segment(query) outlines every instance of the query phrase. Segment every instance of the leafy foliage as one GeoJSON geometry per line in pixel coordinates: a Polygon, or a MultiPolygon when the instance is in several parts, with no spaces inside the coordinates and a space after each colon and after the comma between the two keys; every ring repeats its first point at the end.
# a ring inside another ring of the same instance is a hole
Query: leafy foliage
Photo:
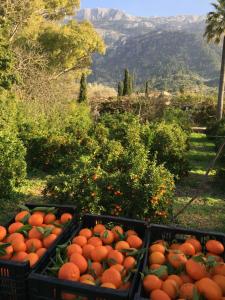
{"type": "Polygon", "coordinates": [[[87,84],[85,74],[82,74],[81,80],[80,83],[80,90],[78,102],[80,103],[86,101],[87,99],[87,84]]]}
{"type": "Polygon", "coordinates": [[[58,175],[51,177],[48,182],[46,193],[59,201],[67,200],[77,204],[79,211],[84,212],[106,213],[114,215],[125,215],[130,217],[151,218],[155,220],[165,220],[171,215],[172,199],[174,186],[173,177],[162,165],[158,165],[148,157],[148,150],[142,139],[144,128],[136,117],[128,114],[109,115],[105,114],[101,119],[93,128],[91,136],[86,139],[86,144],[82,144],[82,153],[74,160],[72,155],[67,158],[71,163],[65,171],[58,175]]]}
{"type": "Polygon", "coordinates": [[[172,172],[173,174],[181,176],[186,174],[188,170],[188,162],[187,158],[188,144],[188,134],[183,131],[179,125],[175,123],[167,124],[164,121],[155,125],[153,125],[154,129],[154,135],[151,146],[150,151],[151,155],[157,155],[157,160],[161,163],[165,163],[166,168],[172,172]]]}

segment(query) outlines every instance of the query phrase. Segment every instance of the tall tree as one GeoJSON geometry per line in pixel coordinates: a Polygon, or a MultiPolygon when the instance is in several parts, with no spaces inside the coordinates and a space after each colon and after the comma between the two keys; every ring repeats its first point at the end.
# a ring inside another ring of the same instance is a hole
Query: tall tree
{"type": "Polygon", "coordinates": [[[87,86],[86,77],[84,73],[83,73],[81,77],[80,84],[80,91],[78,101],[79,103],[84,102],[87,100],[87,86]]]}
{"type": "Polygon", "coordinates": [[[129,75],[129,82],[128,95],[131,95],[133,91],[133,79],[132,75],[129,75]]]}
{"type": "Polygon", "coordinates": [[[206,21],[206,27],[204,35],[207,39],[208,42],[212,41],[217,44],[218,44],[222,41],[223,44],[221,64],[220,79],[218,96],[217,117],[219,120],[222,119],[223,113],[224,92],[225,84],[225,0],[217,0],[217,3],[213,3],[214,11],[208,13],[206,21]]]}
{"type": "Polygon", "coordinates": [[[119,97],[123,96],[123,83],[121,80],[118,84],[118,97],[119,97]]]}
{"type": "Polygon", "coordinates": [[[145,86],[145,96],[148,97],[149,95],[149,83],[150,82],[146,81],[145,86]]]}
{"type": "Polygon", "coordinates": [[[131,94],[130,87],[130,75],[128,69],[125,69],[124,74],[123,89],[123,96],[129,95],[131,94]]]}

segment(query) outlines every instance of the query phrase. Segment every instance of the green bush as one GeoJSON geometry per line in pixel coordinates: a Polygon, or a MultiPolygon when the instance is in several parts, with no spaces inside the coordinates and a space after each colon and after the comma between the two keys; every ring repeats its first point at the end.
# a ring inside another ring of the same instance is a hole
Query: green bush
{"type": "Polygon", "coordinates": [[[188,133],[192,132],[191,131],[191,127],[192,123],[190,115],[188,111],[181,110],[180,108],[176,108],[172,107],[174,108],[168,108],[164,111],[163,118],[162,118],[165,122],[166,123],[170,124],[175,123],[179,125],[182,129],[188,133]]]}
{"type": "Polygon", "coordinates": [[[0,134],[0,179],[1,177],[0,184],[0,198],[10,197],[15,188],[23,181],[26,175],[26,167],[25,156],[26,152],[24,147],[22,143],[12,132],[6,131],[1,131],[0,134]]]}
{"type": "Polygon", "coordinates": [[[45,192],[52,198],[60,202],[68,201],[77,205],[78,211],[83,212],[105,213],[112,215],[119,215],[134,218],[145,218],[157,221],[162,220],[166,221],[171,215],[174,186],[173,175],[164,167],[149,159],[148,150],[144,142],[143,135],[148,136],[146,133],[146,127],[139,122],[138,118],[129,114],[107,115],[103,116],[93,129],[91,135],[86,141],[82,148],[83,152],[78,156],[74,157],[73,154],[68,158],[70,162],[70,170],[49,178],[45,192]]]}
{"type": "Polygon", "coordinates": [[[164,163],[166,168],[175,175],[182,176],[187,174],[189,168],[188,164],[187,153],[189,148],[188,141],[188,134],[182,130],[180,126],[175,123],[170,124],[166,124],[167,123],[163,122],[152,125],[152,129],[154,133],[154,136],[151,144],[150,151],[151,157],[156,155],[158,163],[164,163]]]}
{"type": "MultiPolygon", "coordinates": [[[[89,108],[85,105],[77,105],[74,103],[70,103],[67,107],[63,107],[64,111],[56,111],[50,115],[42,114],[38,114],[38,119],[32,117],[21,117],[19,125],[19,137],[23,142],[27,150],[26,161],[30,170],[34,168],[48,172],[57,171],[67,168],[67,162],[66,157],[72,155],[72,152],[75,155],[80,152],[83,141],[85,139],[92,124],[89,108]]],[[[26,112],[22,110],[22,115],[26,112]]]]}

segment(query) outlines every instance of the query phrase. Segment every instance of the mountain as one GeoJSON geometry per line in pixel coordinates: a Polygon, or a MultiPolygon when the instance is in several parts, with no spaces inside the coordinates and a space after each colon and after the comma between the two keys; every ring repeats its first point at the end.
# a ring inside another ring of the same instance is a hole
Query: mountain
{"type": "Polygon", "coordinates": [[[182,87],[186,85],[190,87],[205,84],[217,83],[219,73],[221,48],[212,44],[207,44],[203,38],[203,34],[205,25],[205,16],[199,16],[152,17],[141,17],[131,16],[121,11],[114,9],[97,8],[95,9],[84,9],[79,11],[76,16],[79,21],[86,20],[92,22],[96,29],[103,37],[107,46],[107,51],[105,56],[94,55],[93,60],[93,72],[90,77],[90,81],[96,81],[114,86],[122,79],[123,68],[127,68],[135,74],[137,86],[142,84],[149,79],[152,85],[160,89],[174,89],[182,87]]]}

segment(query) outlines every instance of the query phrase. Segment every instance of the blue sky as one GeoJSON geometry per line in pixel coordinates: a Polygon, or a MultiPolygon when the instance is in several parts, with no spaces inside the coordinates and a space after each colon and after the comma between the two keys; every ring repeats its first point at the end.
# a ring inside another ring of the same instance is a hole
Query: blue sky
{"type": "Polygon", "coordinates": [[[214,0],[81,0],[81,8],[93,8],[98,7],[115,8],[123,10],[130,14],[134,15],[143,16],[169,16],[186,14],[203,15],[210,11],[212,6],[210,4],[214,0]]]}

